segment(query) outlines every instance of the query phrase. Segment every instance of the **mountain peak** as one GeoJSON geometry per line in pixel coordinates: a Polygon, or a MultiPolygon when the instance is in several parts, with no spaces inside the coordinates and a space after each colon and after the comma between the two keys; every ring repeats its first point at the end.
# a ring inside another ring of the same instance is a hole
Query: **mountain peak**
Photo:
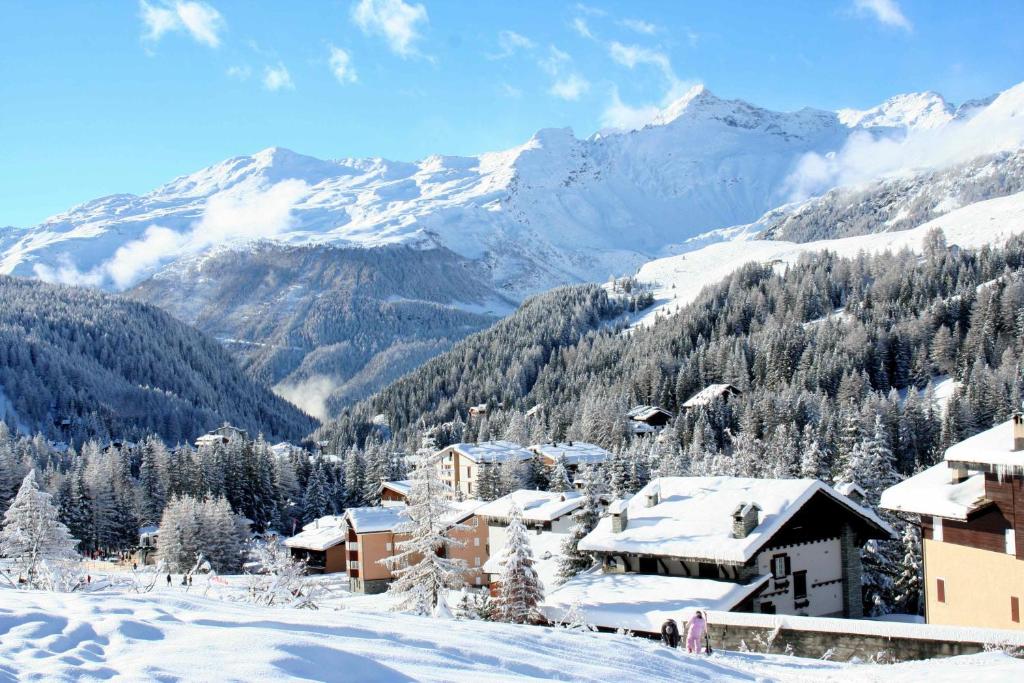
{"type": "Polygon", "coordinates": [[[652,125],[664,125],[672,122],[688,112],[697,108],[720,103],[723,101],[708,90],[704,84],[696,84],[681,96],[662,109],[652,121],[652,125]]]}
{"type": "Polygon", "coordinates": [[[842,109],[837,112],[840,122],[849,127],[875,128],[880,127],[932,129],[945,125],[954,117],[955,109],[938,93],[931,91],[924,91],[897,95],[874,107],[864,110],[842,109]]]}

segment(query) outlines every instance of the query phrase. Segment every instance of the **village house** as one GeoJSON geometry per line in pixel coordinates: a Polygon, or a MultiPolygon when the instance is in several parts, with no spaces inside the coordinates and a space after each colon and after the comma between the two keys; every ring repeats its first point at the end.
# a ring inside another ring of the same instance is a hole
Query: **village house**
{"type": "Polygon", "coordinates": [[[408,495],[411,488],[411,480],[398,480],[396,481],[383,481],[381,485],[380,494],[381,505],[388,505],[398,503],[408,503],[408,495]]]}
{"type": "MultiPolygon", "coordinates": [[[[346,509],[344,516],[347,528],[346,559],[351,592],[371,594],[384,592],[393,579],[392,568],[381,561],[398,553],[397,544],[409,537],[398,529],[409,519],[403,514],[405,508],[401,504],[384,507],[363,507],[346,509]]],[[[452,502],[450,524],[464,524],[468,529],[454,529],[449,533],[454,543],[448,547],[447,557],[463,560],[467,568],[466,581],[469,586],[482,587],[487,584],[482,569],[487,560],[487,527],[474,520],[474,511],[481,505],[479,500],[452,502]]]]}
{"type": "Polygon", "coordinates": [[[345,544],[347,529],[343,516],[330,515],[318,519],[305,525],[299,534],[285,539],[284,544],[289,548],[294,559],[305,561],[307,572],[321,574],[342,572],[346,571],[345,544]]]}
{"type": "Polygon", "coordinates": [[[656,406],[643,405],[632,408],[627,414],[631,431],[638,435],[656,433],[662,430],[674,417],[671,412],[656,406]]]}
{"type": "Polygon", "coordinates": [[[891,539],[895,532],[879,517],[816,479],[766,480],[724,477],[670,477],[655,479],[630,499],[614,501],[593,532],[580,541],[579,548],[594,553],[600,566],[573,578],[547,596],[542,610],[549,619],[558,620],[574,605],[583,610],[589,622],[598,627],[656,633],[666,618],[684,619],[696,609],[839,617],[862,617],[861,546],[870,539],[891,539]]]}
{"type": "Polygon", "coordinates": [[[489,441],[478,443],[457,443],[442,449],[437,455],[437,465],[443,482],[455,492],[460,492],[463,496],[473,497],[479,493],[478,481],[483,467],[511,463],[525,462],[533,458],[533,453],[519,445],[508,441],[489,441]]]}
{"type": "Polygon", "coordinates": [[[152,565],[156,563],[159,535],[159,526],[151,524],[139,528],[139,539],[138,544],[133,554],[133,561],[141,565],[152,565]]]}
{"type": "Polygon", "coordinates": [[[1024,417],[1015,413],[1012,419],[951,446],[944,454],[944,461],[886,490],[881,497],[881,507],[897,512],[910,514],[921,525],[925,589],[925,615],[927,623],[1011,629],[1022,629],[1024,594],[1024,417]]]}
{"type": "Polygon", "coordinates": [[[232,438],[247,439],[247,431],[225,423],[224,425],[208,433],[197,438],[195,443],[196,447],[209,446],[217,444],[227,444],[232,438]]]}
{"type": "Polygon", "coordinates": [[[540,456],[548,467],[553,467],[558,460],[562,459],[567,472],[570,476],[571,480],[574,481],[581,465],[599,465],[604,463],[611,455],[608,451],[594,444],[584,442],[564,441],[538,444],[529,447],[530,451],[540,456]]]}
{"type": "Polygon", "coordinates": [[[533,553],[537,573],[546,588],[553,587],[561,548],[573,525],[572,514],[584,503],[581,494],[574,492],[561,493],[522,489],[485,504],[476,510],[476,516],[487,530],[487,551],[490,558],[484,566],[484,572],[489,576],[488,583],[493,588],[501,572],[500,562],[507,536],[507,529],[513,503],[521,509],[524,524],[529,531],[528,539],[533,553]]]}
{"type": "Polygon", "coordinates": [[[681,406],[684,411],[700,407],[704,407],[710,405],[719,400],[727,400],[728,398],[742,394],[741,390],[730,384],[723,383],[709,385],[686,400],[681,406]]]}

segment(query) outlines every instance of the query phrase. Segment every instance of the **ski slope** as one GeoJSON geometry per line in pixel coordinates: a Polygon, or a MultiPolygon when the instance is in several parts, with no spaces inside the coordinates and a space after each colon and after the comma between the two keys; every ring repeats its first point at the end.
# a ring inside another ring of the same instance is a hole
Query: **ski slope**
{"type": "Polygon", "coordinates": [[[474,621],[452,621],[349,609],[292,610],[263,608],[205,598],[170,589],[143,594],[102,591],[91,594],[58,594],[0,589],[0,680],[226,681],[290,680],[379,681],[508,681],[540,680],[621,681],[883,681],[893,683],[961,681],[968,677],[975,683],[1022,679],[1024,663],[999,653],[894,665],[844,664],[776,655],[719,653],[709,658],[688,656],[650,641],[623,636],[474,621]]]}
{"type": "Polygon", "coordinates": [[[953,211],[910,230],[873,234],[847,238],[800,243],[770,240],[742,239],[718,243],[690,252],[649,262],[640,268],[636,278],[654,290],[655,302],[635,323],[641,325],[651,324],[658,315],[670,314],[694,300],[704,287],[719,282],[745,264],[753,262],[775,264],[781,266],[795,263],[803,254],[830,251],[845,257],[853,257],[862,252],[872,254],[905,249],[920,252],[924,238],[933,227],[942,229],[948,244],[974,250],[987,245],[1001,245],[1014,235],[1024,233],[1024,192],[976,203],[953,211]]]}

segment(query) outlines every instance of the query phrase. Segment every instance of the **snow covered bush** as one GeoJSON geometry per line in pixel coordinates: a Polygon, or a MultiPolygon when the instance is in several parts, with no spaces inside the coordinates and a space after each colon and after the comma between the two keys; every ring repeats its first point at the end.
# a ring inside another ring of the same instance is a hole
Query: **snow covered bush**
{"type": "Polygon", "coordinates": [[[262,606],[278,606],[283,605],[295,607],[317,608],[308,589],[305,572],[307,563],[292,558],[290,551],[278,537],[273,537],[263,540],[251,540],[248,545],[249,560],[245,565],[245,570],[249,573],[248,596],[251,601],[262,606]]]}
{"type": "Polygon", "coordinates": [[[39,490],[35,477],[35,471],[31,470],[25,477],[17,494],[4,515],[3,527],[0,531],[0,555],[13,560],[13,571],[18,574],[19,584],[32,588],[39,588],[51,590],[70,590],[77,582],[77,569],[79,557],[74,549],[78,541],[72,538],[66,526],[59,521],[56,507],[52,504],[50,495],[39,490]]]}

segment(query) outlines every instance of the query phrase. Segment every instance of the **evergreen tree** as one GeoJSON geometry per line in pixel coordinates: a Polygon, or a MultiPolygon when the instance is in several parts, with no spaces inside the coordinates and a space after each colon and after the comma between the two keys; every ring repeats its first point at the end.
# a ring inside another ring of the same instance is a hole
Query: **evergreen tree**
{"type": "Polygon", "coordinates": [[[599,478],[593,469],[585,465],[581,471],[581,476],[584,480],[581,505],[573,514],[573,525],[568,536],[563,543],[561,549],[562,554],[558,562],[558,579],[563,582],[592,566],[594,562],[592,555],[578,548],[578,543],[596,527],[600,515],[599,500],[599,478]]]}
{"type": "Polygon", "coordinates": [[[519,623],[530,623],[540,618],[537,606],[543,598],[543,588],[534,568],[534,559],[520,508],[513,503],[510,508],[506,539],[500,561],[501,571],[494,603],[494,618],[500,621],[519,623]]]}
{"type": "Polygon", "coordinates": [[[446,487],[440,479],[436,456],[421,458],[413,472],[407,506],[403,512],[408,519],[395,532],[406,537],[395,543],[396,553],[380,561],[392,570],[394,578],[387,592],[396,598],[396,608],[424,615],[431,614],[446,590],[460,589],[465,583],[466,566],[463,561],[449,558],[449,549],[464,545],[451,536],[453,531],[469,529],[465,524],[453,523],[453,510],[445,495],[446,487]]]}
{"type": "Polygon", "coordinates": [[[309,523],[332,513],[327,490],[328,486],[322,460],[318,460],[309,478],[303,499],[302,518],[305,523],[309,523]]]}
{"type": "Polygon", "coordinates": [[[560,455],[556,459],[547,478],[548,480],[548,490],[554,492],[564,492],[572,490],[572,486],[568,472],[566,467],[564,458],[560,455]]]}
{"type": "Polygon", "coordinates": [[[0,555],[12,559],[14,570],[24,577],[30,588],[53,587],[50,577],[55,564],[76,558],[75,546],[78,542],[72,538],[66,526],[60,522],[57,510],[52,503],[50,495],[39,490],[33,469],[25,477],[12,503],[4,514],[3,526],[0,530],[0,555]]]}

